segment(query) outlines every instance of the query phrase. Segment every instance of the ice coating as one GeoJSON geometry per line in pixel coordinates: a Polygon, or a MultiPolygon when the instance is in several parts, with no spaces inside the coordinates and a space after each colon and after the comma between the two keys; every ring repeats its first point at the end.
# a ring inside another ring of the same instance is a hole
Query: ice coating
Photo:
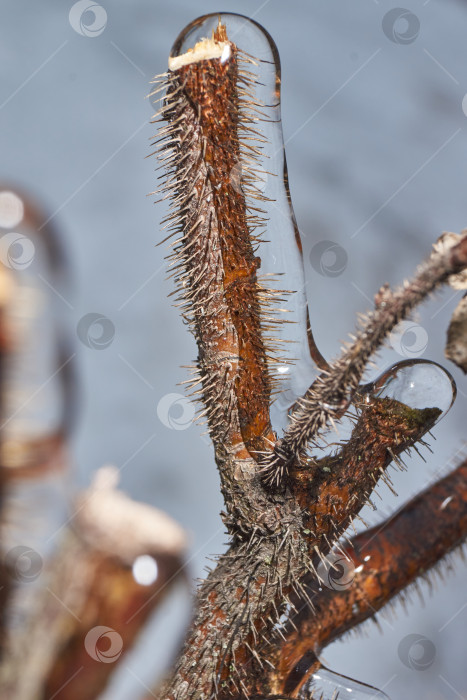
{"type": "Polygon", "coordinates": [[[185,28],[174,44],[169,60],[170,71],[197,60],[218,58],[222,62],[230,60],[231,54],[228,49],[231,41],[238,48],[239,68],[247,73],[254,90],[250,98],[261,113],[254,125],[259,140],[245,142],[258,149],[259,161],[252,180],[251,169],[246,175],[243,162],[230,174],[236,186],[255,191],[259,202],[253,202],[266,220],[264,228],[253,232],[264,240],[258,244],[258,256],[262,259],[258,275],[269,288],[294,292],[283,296],[274,313],[277,320],[287,322],[277,324],[272,333],[280,342],[279,352],[285,360],[275,367],[275,373],[281,378],[280,389],[271,408],[271,419],[274,428],[279,431],[287,426],[289,408],[306,390],[316,376],[316,366],[310,354],[307,326],[307,305],[303,264],[300,239],[289,193],[280,104],[281,73],[279,56],[274,42],[268,33],[253,20],[231,13],[216,13],[201,17],[185,28]],[[215,42],[214,35],[224,25],[225,31],[215,42]],[[241,58],[245,54],[251,59],[247,62],[241,58]]]}
{"type": "Polygon", "coordinates": [[[389,697],[383,692],[373,687],[346,677],[332,671],[324,667],[320,667],[311,677],[306,686],[306,690],[314,691],[313,697],[321,698],[323,700],[335,700],[337,697],[340,700],[389,700],[389,697]]]}
{"type": "Polygon", "coordinates": [[[393,398],[410,407],[420,409],[437,407],[442,413],[439,418],[445,415],[452,405],[456,396],[456,385],[451,374],[436,362],[417,359],[412,359],[399,362],[394,365],[385,372],[374,382],[365,387],[365,391],[368,395],[372,394],[380,398],[384,397],[393,398]]]}

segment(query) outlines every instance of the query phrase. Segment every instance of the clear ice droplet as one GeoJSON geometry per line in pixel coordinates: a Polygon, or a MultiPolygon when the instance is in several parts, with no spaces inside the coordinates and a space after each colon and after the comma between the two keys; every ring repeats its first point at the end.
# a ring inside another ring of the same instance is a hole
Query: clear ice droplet
{"type": "Polygon", "coordinates": [[[440,418],[445,415],[452,405],[456,396],[456,384],[450,373],[440,365],[434,362],[418,359],[412,359],[399,362],[391,367],[378,377],[378,379],[362,388],[362,393],[380,398],[386,397],[395,399],[412,408],[424,409],[436,407],[442,411],[440,418]]]}
{"type": "Polygon", "coordinates": [[[359,682],[336,673],[324,667],[320,667],[310,678],[306,685],[306,691],[312,693],[311,697],[322,700],[389,700],[389,697],[383,692],[372,686],[359,682]]]}
{"type": "MultiPolygon", "coordinates": [[[[249,126],[257,131],[259,142],[247,141],[260,151],[253,175],[251,170],[245,173],[243,161],[232,171],[232,181],[246,192],[255,190],[261,201],[249,200],[263,211],[265,225],[253,233],[262,237],[257,253],[261,260],[261,266],[257,273],[267,287],[293,293],[281,295],[281,301],[275,305],[274,317],[282,322],[269,333],[279,340],[279,352],[284,361],[275,366],[275,374],[280,377],[279,390],[271,410],[271,417],[274,429],[278,431],[288,425],[288,410],[311,384],[317,373],[316,366],[311,356],[307,328],[308,317],[305,278],[300,237],[290,197],[281,118],[280,90],[281,86],[281,68],[277,47],[268,32],[252,19],[232,13],[213,13],[199,18],[185,28],[174,43],[169,60],[169,68],[173,69],[185,60],[184,55],[191,56],[198,51],[202,55],[201,41],[212,37],[219,24],[225,25],[228,42],[232,42],[237,47],[239,67],[249,77],[247,89],[252,92],[251,100],[260,105],[256,108],[261,112],[249,126]]],[[[223,62],[234,60],[234,52],[227,50],[223,41],[211,46],[211,57],[223,62]]]]}

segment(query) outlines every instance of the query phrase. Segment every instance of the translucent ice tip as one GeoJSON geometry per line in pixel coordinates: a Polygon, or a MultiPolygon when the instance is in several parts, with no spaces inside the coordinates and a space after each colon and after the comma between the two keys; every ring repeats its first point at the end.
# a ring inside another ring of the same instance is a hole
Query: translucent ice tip
{"type": "Polygon", "coordinates": [[[306,690],[313,693],[311,697],[315,697],[324,700],[334,700],[337,698],[340,700],[390,700],[386,694],[372,686],[359,682],[336,673],[324,667],[320,667],[311,677],[307,684],[306,690]]]}
{"type": "Polygon", "coordinates": [[[412,359],[399,362],[380,375],[377,380],[363,387],[360,393],[368,396],[374,396],[380,398],[392,398],[412,408],[420,409],[431,408],[438,408],[441,412],[439,419],[445,415],[451,407],[456,397],[456,384],[451,374],[440,365],[434,362],[418,359],[412,359]]]}

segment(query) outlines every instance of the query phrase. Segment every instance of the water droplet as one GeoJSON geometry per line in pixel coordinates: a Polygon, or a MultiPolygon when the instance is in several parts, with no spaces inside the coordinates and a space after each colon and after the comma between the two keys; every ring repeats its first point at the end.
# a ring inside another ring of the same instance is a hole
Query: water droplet
{"type": "Polygon", "coordinates": [[[245,101],[250,100],[256,103],[261,114],[252,114],[252,120],[244,125],[255,130],[261,142],[252,144],[260,150],[256,163],[250,162],[245,158],[234,167],[231,177],[234,187],[262,200],[252,205],[263,211],[259,214],[267,220],[264,226],[260,223],[254,233],[263,239],[258,248],[261,264],[258,275],[262,282],[280,298],[273,313],[275,320],[284,321],[272,329],[271,334],[280,341],[280,354],[286,360],[275,367],[275,374],[280,377],[278,394],[272,407],[271,416],[274,430],[279,431],[287,426],[289,409],[306,390],[316,376],[316,366],[310,355],[307,328],[307,309],[306,286],[300,238],[290,197],[282,128],[280,98],[281,76],[280,61],[276,45],[270,36],[258,23],[244,16],[228,13],[214,13],[199,18],[186,27],[176,40],[169,59],[169,69],[175,69],[184,62],[203,58],[217,59],[222,63],[236,59],[235,51],[227,51],[230,41],[237,47],[239,68],[248,79],[247,89],[253,92],[251,97],[245,96],[245,101]],[[225,35],[217,29],[225,25],[225,35]],[[280,290],[293,292],[289,294],[279,294],[280,290]],[[216,31],[216,41],[210,40],[216,31]]]}
{"type": "Polygon", "coordinates": [[[340,700],[390,700],[386,694],[372,686],[351,679],[334,672],[324,667],[322,667],[314,673],[306,684],[305,691],[314,691],[314,696],[323,700],[335,700],[337,697],[340,700]]]}
{"type": "Polygon", "coordinates": [[[371,395],[381,398],[386,397],[395,399],[412,408],[422,409],[427,408],[437,408],[442,411],[438,420],[445,415],[452,405],[456,396],[456,384],[449,372],[435,362],[418,359],[412,359],[399,362],[380,375],[376,381],[363,387],[360,393],[367,396],[368,401],[371,395]]]}

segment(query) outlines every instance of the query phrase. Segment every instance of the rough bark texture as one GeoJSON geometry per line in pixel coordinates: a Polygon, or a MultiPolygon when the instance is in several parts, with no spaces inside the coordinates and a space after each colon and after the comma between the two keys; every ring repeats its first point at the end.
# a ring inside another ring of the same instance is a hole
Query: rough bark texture
{"type": "Polygon", "coordinates": [[[418,585],[419,578],[431,585],[429,571],[453,550],[464,542],[467,535],[467,459],[453,472],[420,493],[389,519],[357,536],[333,558],[335,569],[328,568],[329,579],[322,585],[317,584],[316,578],[308,577],[305,585],[313,606],[297,603],[300,611],[285,621],[281,629],[283,637],[268,658],[274,667],[275,691],[294,697],[319,665],[316,655],[330,643],[368,619],[412,584],[418,585]]]}
{"type": "Polygon", "coordinates": [[[266,493],[267,507],[275,519],[275,530],[254,532],[248,542],[235,541],[199,590],[196,616],[174,676],[173,685],[165,693],[170,698],[209,698],[214,691],[221,697],[222,691],[247,695],[284,693],[282,673],[276,671],[281,654],[283,633],[280,620],[285,611],[299,609],[306,601],[312,608],[312,596],[306,583],[310,576],[318,582],[325,557],[367,500],[378,478],[391,461],[426,433],[439,415],[439,409],[410,409],[394,400],[376,398],[362,406],[351,439],[336,454],[299,467],[290,476],[283,497],[266,493]]]}
{"type": "Polygon", "coordinates": [[[464,296],[459,303],[455,310],[450,323],[447,336],[447,342],[445,350],[446,357],[456,364],[465,373],[467,373],[467,296],[464,296]]]}

